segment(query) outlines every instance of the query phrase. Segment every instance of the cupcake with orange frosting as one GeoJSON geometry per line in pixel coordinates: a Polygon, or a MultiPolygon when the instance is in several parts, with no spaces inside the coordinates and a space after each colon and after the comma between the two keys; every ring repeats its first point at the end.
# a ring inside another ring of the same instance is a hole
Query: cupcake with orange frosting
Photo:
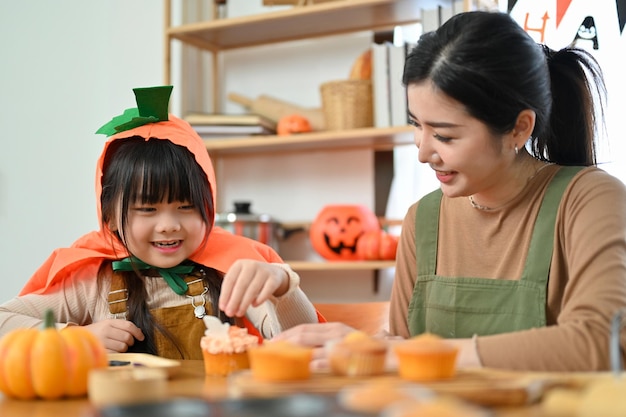
{"type": "Polygon", "coordinates": [[[398,374],[404,379],[417,382],[432,381],[450,378],[454,376],[456,372],[456,360],[458,352],[458,348],[437,335],[425,333],[395,344],[393,349],[398,359],[398,374]]]}
{"type": "Polygon", "coordinates": [[[299,346],[286,341],[276,341],[264,343],[249,350],[250,365],[253,378],[260,380],[276,382],[286,381],[305,380],[311,377],[310,365],[313,355],[313,349],[308,347],[299,346]]]}
{"type": "Polygon", "coordinates": [[[235,371],[249,368],[248,349],[259,344],[256,336],[248,334],[247,329],[229,325],[212,316],[205,316],[204,319],[207,329],[204,335],[201,339],[200,343],[203,354],[205,371],[206,375],[215,376],[226,376],[235,371]]]}
{"type": "Polygon", "coordinates": [[[345,336],[343,339],[332,341],[327,345],[330,369],[335,375],[352,376],[372,376],[384,373],[387,349],[387,344],[383,340],[374,338],[364,332],[358,331],[354,331],[345,336]]]}

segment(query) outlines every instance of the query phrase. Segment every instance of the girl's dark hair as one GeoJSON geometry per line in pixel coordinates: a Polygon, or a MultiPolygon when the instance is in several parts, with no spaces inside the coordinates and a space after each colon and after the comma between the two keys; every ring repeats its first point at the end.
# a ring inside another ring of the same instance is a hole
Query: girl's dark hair
{"type": "Polygon", "coordinates": [[[147,140],[141,137],[133,137],[119,140],[111,143],[105,157],[103,169],[101,202],[102,212],[102,223],[106,224],[116,219],[118,212],[120,217],[118,222],[121,228],[121,236],[125,235],[124,231],[127,224],[129,206],[136,203],[155,204],[165,200],[169,203],[176,201],[187,201],[198,209],[204,222],[208,225],[206,239],[213,224],[215,214],[211,188],[206,175],[189,150],[168,140],[155,138],[147,140]]]}
{"type": "Polygon", "coordinates": [[[410,51],[405,62],[403,81],[405,86],[428,80],[439,90],[464,105],[470,115],[482,121],[497,135],[511,131],[520,112],[528,108],[536,112],[536,123],[531,138],[531,152],[536,158],[564,165],[596,165],[596,153],[594,139],[596,131],[596,110],[603,115],[603,100],[607,92],[598,62],[586,51],[574,48],[566,48],[556,51],[535,42],[508,14],[497,12],[468,12],[455,15],[437,30],[422,35],[415,48],[410,51]],[[594,93],[597,93],[599,108],[595,106],[594,93]]]}
{"type": "MultiPolygon", "coordinates": [[[[105,225],[114,220],[121,229],[116,235],[120,242],[126,246],[124,239],[129,207],[136,203],[153,204],[161,202],[187,201],[198,209],[203,220],[208,226],[204,242],[206,242],[213,224],[215,214],[211,188],[206,175],[189,150],[168,140],[154,138],[146,140],[140,136],[113,141],[108,148],[103,167],[101,203],[102,211],[101,222],[105,225]]],[[[175,343],[170,335],[154,320],[146,304],[147,297],[144,280],[146,279],[135,271],[121,272],[128,290],[128,319],[133,321],[143,332],[146,338],[142,343],[137,343],[132,349],[157,354],[154,344],[154,330],[159,331],[175,343]]],[[[223,276],[211,268],[204,268],[203,280],[209,291],[209,299],[216,307],[223,276]]],[[[218,316],[218,312],[214,310],[214,315],[218,316]]],[[[222,315],[222,320],[228,320],[222,315]]]]}

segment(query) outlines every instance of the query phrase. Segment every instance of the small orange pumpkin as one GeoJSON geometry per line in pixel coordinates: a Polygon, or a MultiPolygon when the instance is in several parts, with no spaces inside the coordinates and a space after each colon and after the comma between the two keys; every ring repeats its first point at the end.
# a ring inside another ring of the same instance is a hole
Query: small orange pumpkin
{"type": "Polygon", "coordinates": [[[313,249],[322,257],[329,260],[356,260],[360,259],[356,251],[357,240],[367,231],[380,231],[380,225],[375,214],[365,206],[359,205],[329,205],[322,208],[311,225],[309,232],[309,236],[313,249]]]}
{"type": "Polygon", "coordinates": [[[359,239],[357,243],[356,252],[360,259],[367,260],[395,260],[399,238],[383,230],[366,232],[359,239]]]}
{"type": "Polygon", "coordinates": [[[45,313],[44,330],[29,328],[16,329],[6,334],[0,341],[0,391],[13,398],[24,399],[42,398],[48,400],[87,395],[87,375],[91,369],[108,367],[107,353],[103,345],[91,332],[80,326],[70,326],[58,331],[55,326],[54,314],[50,310],[45,313]]]}
{"type": "Polygon", "coordinates": [[[301,115],[297,114],[294,114],[281,117],[277,124],[277,135],[289,135],[295,133],[301,133],[310,132],[312,128],[308,119],[301,115]]]}

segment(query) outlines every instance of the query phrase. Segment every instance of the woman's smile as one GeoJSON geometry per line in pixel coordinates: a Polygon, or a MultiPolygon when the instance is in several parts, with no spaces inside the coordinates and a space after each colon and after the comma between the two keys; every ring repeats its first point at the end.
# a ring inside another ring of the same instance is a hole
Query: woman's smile
{"type": "Polygon", "coordinates": [[[453,180],[455,176],[456,172],[454,171],[443,171],[435,170],[436,176],[438,180],[442,183],[447,183],[453,180]]]}

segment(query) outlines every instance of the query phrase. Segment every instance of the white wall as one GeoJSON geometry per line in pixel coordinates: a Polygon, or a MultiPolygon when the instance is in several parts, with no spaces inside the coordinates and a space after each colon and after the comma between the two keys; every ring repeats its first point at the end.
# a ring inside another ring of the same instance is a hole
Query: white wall
{"type": "Polygon", "coordinates": [[[69,245],[79,236],[98,227],[94,189],[95,164],[104,142],[104,136],[94,134],[96,129],[126,108],[135,106],[132,88],[163,84],[163,17],[162,2],[153,0],[67,0],[59,1],[37,0],[22,1],[0,0],[0,49],[2,56],[0,67],[0,126],[2,130],[0,156],[0,302],[15,296],[30,276],[55,248],[69,245]]]}

